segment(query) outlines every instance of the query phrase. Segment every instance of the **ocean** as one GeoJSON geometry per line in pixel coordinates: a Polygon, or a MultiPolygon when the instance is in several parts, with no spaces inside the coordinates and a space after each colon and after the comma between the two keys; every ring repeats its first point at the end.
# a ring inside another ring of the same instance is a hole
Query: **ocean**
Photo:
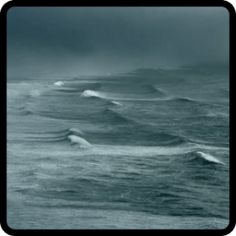
{"type": "Polygon", "coordinates": [[[25,77],[8,77],[7,82],[7,221],[10,228],[17,229],[224,229],[229,224],[229,77],[227,67],[205,67],[197,66],[172,69],[138,69],[130,72],[95,76],[58,76],[54,75],[25,77]]]}

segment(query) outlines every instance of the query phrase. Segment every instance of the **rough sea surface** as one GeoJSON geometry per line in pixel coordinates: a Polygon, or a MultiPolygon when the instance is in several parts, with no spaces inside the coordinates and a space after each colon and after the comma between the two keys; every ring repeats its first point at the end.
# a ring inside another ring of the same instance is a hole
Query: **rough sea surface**
{"type": "Polygon", "coordinates": [[[103,76],[63,77],[50,76],[37,78],[9,77],[7,83],[7,222],[10,227],[16,229],[113,229],[125,228],[134,229],[223,229],[229,224],[229,81],[227,69],[219,67],[192,67],[169,70],[140,69],[129,73],[103,76]]]}

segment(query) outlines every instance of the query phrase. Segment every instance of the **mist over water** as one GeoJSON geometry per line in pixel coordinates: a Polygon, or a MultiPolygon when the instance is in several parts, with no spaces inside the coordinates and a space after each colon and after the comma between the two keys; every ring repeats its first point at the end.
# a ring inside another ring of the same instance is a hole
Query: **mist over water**
{"type": "Polygon", "coordinates": [[[223,229],[228,225],[229,215],[229,96],[228,43],[228,11],[220,7],[175,7],[126,7],[36,8],[14,7],[8,11],[7,122],[7,220],[10,227],[18,229],[95,229],[102,228],[115,229],[120,228],[143,229],[223,229]]]}

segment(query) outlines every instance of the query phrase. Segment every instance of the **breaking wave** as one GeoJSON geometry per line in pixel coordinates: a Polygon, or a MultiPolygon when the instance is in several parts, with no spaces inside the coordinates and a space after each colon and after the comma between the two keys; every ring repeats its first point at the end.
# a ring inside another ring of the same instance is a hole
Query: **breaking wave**
{"type": "Polygon", "coordinates": [[[224,163],[215,157],[209,154],[199,151],[198,151],[195,153],[198,158],[201,158],[207,162],[212,163],[224,165],[226,164],[224,163]]]}

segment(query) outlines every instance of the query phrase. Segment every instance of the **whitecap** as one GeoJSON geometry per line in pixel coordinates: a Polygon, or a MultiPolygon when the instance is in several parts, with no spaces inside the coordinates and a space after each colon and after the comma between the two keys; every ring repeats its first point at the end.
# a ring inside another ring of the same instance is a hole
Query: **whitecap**
{"type": "Polygon", "coordinates": [[[86,140],[76,135],[69,135],[68,138],[70,140],[71,144],[77,144],[81,147],[88,147],[92,145],[86,140]]]}
{"type": "Polygon", "coordinates": [[[59,86],[63,86],[64,84],[64,82],[62,81],[58,81],[54,83],[54,85],[59,86]]]}
{"type": "Polygon", "coordinates": [[[98,97],[103,98],[104,97],[102,93],[96,91],[90,90],[86,90],[80,95],[83,97],[98,97]]]}
{"type": "Polygon", "coordinates": [[[111,101],[112,104],[122,106],[122,104],[116,101],[111,101]]]}
{"type": "Polygon", "coordinates": [[[223,162],[219,160],[215,157],[209,154],[203,153],[205,152],[197,151],[196,154],[200,157],[209,162],[211,162],[224,165],[224,164],[223,162]]]}

